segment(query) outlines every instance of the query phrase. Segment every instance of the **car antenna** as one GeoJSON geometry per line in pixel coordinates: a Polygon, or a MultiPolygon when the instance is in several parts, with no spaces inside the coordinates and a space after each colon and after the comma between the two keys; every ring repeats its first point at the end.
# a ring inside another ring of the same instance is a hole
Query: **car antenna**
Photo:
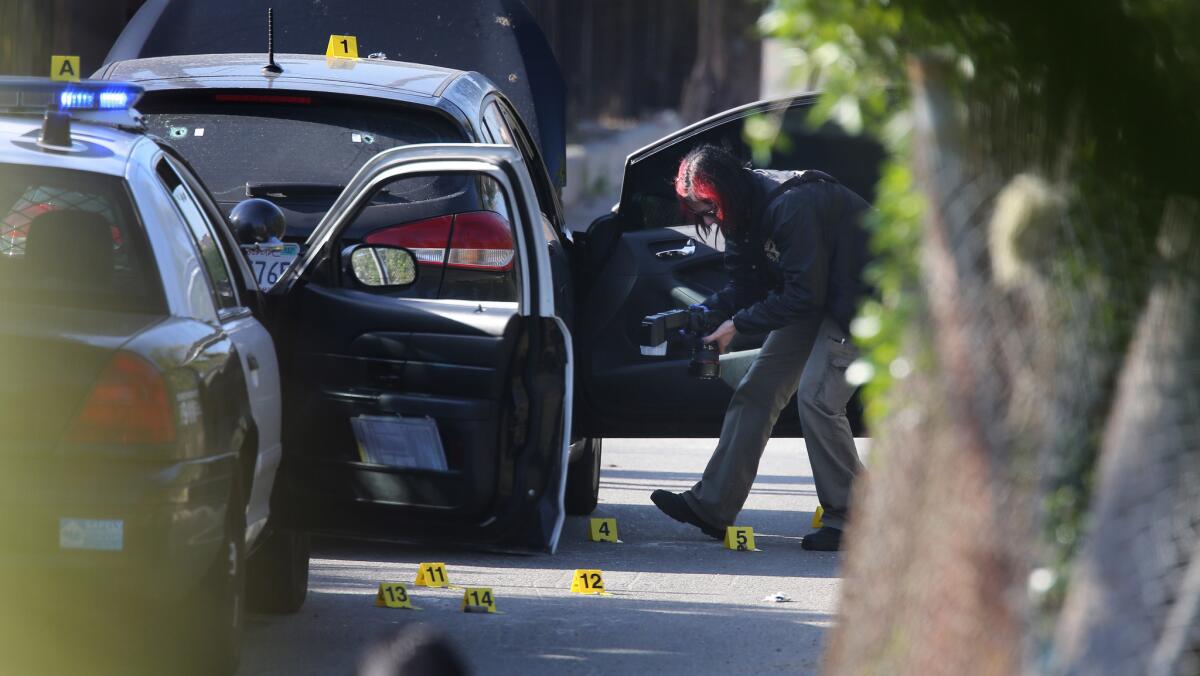
{"type": "Polygon", "coordinates": [[[274,55],[274,33],[273,8],[268,8],[268,64],[262,68],[263,74],[276,75],[281,74],[284,70],[275,62],[274,55]]]}

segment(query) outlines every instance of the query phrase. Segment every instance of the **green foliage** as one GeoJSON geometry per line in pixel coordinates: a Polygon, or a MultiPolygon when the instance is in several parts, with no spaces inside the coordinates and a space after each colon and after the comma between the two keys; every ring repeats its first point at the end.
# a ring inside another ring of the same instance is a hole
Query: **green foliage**
{"type": "Polygon", "coordinates": [[[879,422],[887,413],[885,394],[895,377],[905,377],[914,367],[902,353],[902,345],[910,319],[921,312],[921,296],[915,291],[918,280],[917,252],[920,243],[922,200],[914,190],[908,162],[910,120],[907,87],[900,41],[906,17],[900,8],[886,3],[851,0],[779,0],[760,19],[760,29],[769,35],[787,40],[798,48],[794,55],[800,77],[810,80],[815,73],[822,78],[822,95],[813,111],[812,124],[834,121],[849,132],[872,134],[884,141],[892,156],[883,169],[873,215],[869,222],[877,261],[868,271],[869,279],[879,291],[879,299],[868,302],[852,328],[874,375],[864,389],[868,422],[879,422]]]}
{"type": "Polygon", "coordinates": [[[776,0],[760,19],[760,30],[789,44],[800,79],[821,82],[822,95],[812,122],[835,121],[850,132],[876,135],[889,149],[871,224],[878,260],[868,274],[882,296],[864,307],[854,327],[875,375],[866,390],[869,421],[880,421],[887,413],[884,395],[895,379],[914,369],[932,367],[923,354],[929,339],[918,267],[923,207],[910,174],[911,128],[908,64],[916,57],[953,65],[950,86],[969,123],[972,148],[1004,177],[1032,171],[1057,186],[1070,201],[1068,225],[1038,247],[1039,266],[1063,300],[1061,324],[1083,328],[1073,349],[1086,350],[1104,391],[1079,427],[1091,432],[1061,442],[1060,476],[1052,477],[1043,508],[1050,566],[1064,572],[1084,529],[1095,462],[1119,368],[1157,266],[1154,246],[1167,194],[1200,194],[1194,163],[1200,155],[1200,7],[1192,0],[1127,0],[1123,2],[999,0],[776,0]]]}
{"type": "Polygon", "coordinates": [[[780,0],[760,18],[760,29],[774,37],[783,38],[796,45],[797,69],[807,76],[816,73],[823,77],[823,97],[815,109],[818,120],[834,119],[852,134],[862,131],[879,132],[897,109],[888,105],[888,88],[905,82],[898,38],[904,25],[904,16],[900,9],[886,3],[849,0],[780,0]]]}
{"type": "Polygon", "coordinates": [[[907,328],[913,318],[921,314],[920,295],[914,292],[918,277],[917,254],[920,242],[923,199],[913,188],[911,171],[903,161],[892,159],[884,166],[874,211],[868,223],[873,233],[872,244],[878,260],[867,271],[868,280],[878,291],[877,299],[866,302],[852,328],[858,341],[864,345],[866,358],[871,362],[875,376],[865,387],[866,412],[869,423],[879,423],[887,413],[885,394],[896,378],[906,377],[917,367],[903,351],[907,328]]]}

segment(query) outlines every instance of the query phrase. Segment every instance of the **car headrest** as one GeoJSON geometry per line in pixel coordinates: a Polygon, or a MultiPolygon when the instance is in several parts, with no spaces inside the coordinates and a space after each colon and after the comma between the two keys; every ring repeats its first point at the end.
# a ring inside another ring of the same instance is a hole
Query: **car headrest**
{"type": "Polygon", "coordinates": [[[26,241],[25,254],[31,276],[87,287],[93,285],[108,286],[111,282],[114,264],[114,245],[111,223],[100,214],[81,210],[65,209],[47,212],[39,215],[30,222],[26,241]]]}

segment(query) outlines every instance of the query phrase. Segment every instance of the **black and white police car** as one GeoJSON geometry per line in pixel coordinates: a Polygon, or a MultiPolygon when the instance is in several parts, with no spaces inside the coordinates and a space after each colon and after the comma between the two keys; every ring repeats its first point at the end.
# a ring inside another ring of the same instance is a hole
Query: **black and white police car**
{"type": "Polygon", "coordinates": [[[251,271],[210,195],[179,156],[145,133],[133,105],[142,92],[140,87],[110,82],[62,83],[33,78],[0,78],[0,374],[0,565],[5,583],[26,589],[60,589],[72,581],[117,595],[120,606],[141,601],[172,619],[141,629],[171,628],[169,638],[204,674],[232,671],[246,598],[263,609],[293,612],[303,603],[307,586],[307,538],[274,527],[269,502],[282,453],[280,380],[273,340],[255,316],[263,302],[251,271]]]}

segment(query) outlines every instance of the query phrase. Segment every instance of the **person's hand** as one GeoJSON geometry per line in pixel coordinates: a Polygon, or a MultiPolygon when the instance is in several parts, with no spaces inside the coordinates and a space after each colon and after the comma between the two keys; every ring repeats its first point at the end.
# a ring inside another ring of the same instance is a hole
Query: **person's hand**
{"type": "Polygon", "coordinates": [[[732,319],[725,321],[711,334],[702,338],[702,342],[706,344],[716,343],[719,353],[724,353],[728,351],[728,347],[733,338],[737,335],[737,330],[732,319]]]}

